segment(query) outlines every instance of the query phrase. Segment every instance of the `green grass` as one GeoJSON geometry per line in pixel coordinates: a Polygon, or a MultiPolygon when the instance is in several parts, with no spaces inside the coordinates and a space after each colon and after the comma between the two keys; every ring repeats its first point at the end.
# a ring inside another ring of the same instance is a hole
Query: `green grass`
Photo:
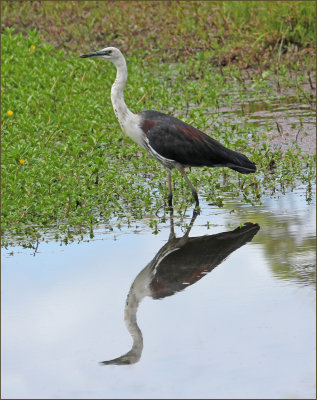
{"type": "MultiPolygon", "coordinates": [[[[296,62],[306,63],[315,53],[316,33],[316,5],[314,1],[181,1],[174,2],[158,1],[63,1],[59,2],[47,1],[37,2],[27,1],[15,2],[2,0],[2,27],[11,27],[26,34],[32,29],[37,29],[45,40],[57,48],[71,52],[97,49],[112,45],[120,47],[123,52],[132,55],[142,55],[143,59],[149,60],[174,61],[185,60],[189,57],[203,51],[209,54],[210,62],[216,65],[225,65],[235,63],[240,67],[267,68],[282,55],[283,59],[287,60],[287,54],[294,53],[289,62],[289,68],[296,62]]],[[[314,68],[314,62],[310,59],[310,65],[314,68]]]]}
{"type": "MultiPolygon", "coordinates": [[[[110,99],[110,88],[115,76],[115,68],[110,64],[97,59],[82,60],[77,54],[55,49],[52,45],[44,42],[35,29],[26,36],[7,28],[2,36],[1,56],[2,70],[2,223],[3,243],[29,243],[40,238],[58,225],[57,237],[72,238],[75,232],[80,233],[92,230],[97,224],[120,224],[130,219],[139,219],[150,215],[150,226],[156,226],[155,212],[167,198],[166,172],[155,160],[151,159],[122,133],[113,112],[110,99]],[[8,115],[10,109],[14,114],[8,115]]],[[[246,202],[259,202],[263,193],[282,191],[288,186],[303,183],[311,187],[314,174],[314,157],[302,154],[295,145],[283,155],[279,150],[272,150],[265,135],[252,128],[223,122],[216,112],[211,114],[207,107],[217,108],[250,95],[249,89],[244,86],[241,70],[237,66],[225,67],[220,70],[210,65],[208,53],[201,52],[181,63],[145,63],[137,53],[128,56],[129,77],[125,93],[128,106],[135,112],[145,109],[154,109],[173,114],[209,133],[223,144],[247,154],[257,165],[260,173],[250,176],[243,176],[229,170],[219,169],[195,169],[189,174],[200,195],[222,206],[223,193],[242,198],[246,202]]],[[[272,86],[275,66],[271,66],[266,76],[256,73],[253,80],[253,96],[274,96],[275,90],[272,86]]],[[[191,194],[182,178],[174,171],[176,212],[181,212],[192,204],[191,194]]],[[[287,74],[278,77],[283,85],[289,83],[287,74]]]]}

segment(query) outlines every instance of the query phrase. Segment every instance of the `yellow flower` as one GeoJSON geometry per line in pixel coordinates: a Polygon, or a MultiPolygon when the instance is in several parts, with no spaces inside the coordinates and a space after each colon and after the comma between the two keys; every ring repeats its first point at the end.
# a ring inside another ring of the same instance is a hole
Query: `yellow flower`
{"type": "Polygon", "coordinates": [[[19,163],[22,165],[24,165],[26,161],[27,160],[21,159],[20,158],[19,163]]]}
{"type": "Polygon", "coordinates": [[[31,50],[35,50],[36,48],[36,46],[32,45],[30,47],[31,50]]]}
{"type": "Polygon", "coordinates": [[[7,113],[8,116],[12,116],[13,115],[13,111],[12,110],[8,110],[7,113]]]}

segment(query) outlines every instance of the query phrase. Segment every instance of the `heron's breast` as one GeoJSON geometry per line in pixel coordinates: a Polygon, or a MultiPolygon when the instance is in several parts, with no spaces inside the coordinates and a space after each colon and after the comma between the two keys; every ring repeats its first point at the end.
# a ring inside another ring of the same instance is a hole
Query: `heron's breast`
{"type": "Polygon", "coordinates": [[[135,115],[131,117],[129,116],[121,121],[119,117],[119,122],[125,134],[128,136],[136,143],[140,146],[144,148],[145,148],[144,141],[145,137],[144,133],[140,127],[136,117],[138,117],[135,115]]]}

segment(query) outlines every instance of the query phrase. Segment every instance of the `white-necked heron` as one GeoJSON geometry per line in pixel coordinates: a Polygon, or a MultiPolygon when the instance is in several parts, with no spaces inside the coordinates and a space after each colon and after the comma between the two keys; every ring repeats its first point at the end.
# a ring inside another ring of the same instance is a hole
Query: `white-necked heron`
{"type": "Polygon", "coordinates": [[[255,164],[248,159],[245,155],[227,148],[201,131],[178,119],[160,112],[148,110],[134,114],[128,108],[124,100],[123,90],[127,79],[127,67],[125,59],[120,50],[114,47],[108,47],[97,52],[81,55],[82,58],[93,57],[102,58],[115,64],[117,71],[116,79],[111,89],[111,98],[114,110],[123,131],[139,145],[145,149],[166,168],[168,179],[168,203],[172,207],[172,194],[171,171],[174,167],[181,172],[189,186],[198,207],[199,201],[197,193],[185,172],[184,167],[227,167],[240,173],[245,174],[254,173],[256,169],[255,164]]]}

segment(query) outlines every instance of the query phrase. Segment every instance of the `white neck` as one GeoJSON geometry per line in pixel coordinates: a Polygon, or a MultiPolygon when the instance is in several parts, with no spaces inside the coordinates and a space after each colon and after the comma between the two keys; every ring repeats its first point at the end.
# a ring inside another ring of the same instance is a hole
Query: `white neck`
{"type": "Polygon", "coordinates": [[[111,89],[111,98],[113,106],[114,111],[118,119],[122,129],[124,133],[130,137],[135,142],[142,147],[145,147],[144,144],[143,132],[140,128],[141,117],[137,114],[132,113],[128,108],[125,103],[124,98],[123,91],[127,78],[127,67],[126,62],[123,56],[112,62],[116,65],[117,71],[116,79],[111,89]]]}
{"type": "Polygon", "coordinates": [[[141,299],[139,299],[137,294],[133,291],[133,284],[129,293],[127,299],[125,311],[125,322],[131,336],[133,340],[133,344],[131,350],[125,354],[117,358],[108,361],[104,361],[103,364],[115,364],[119,365],[126,364],[133,364],[139,361],[142,353],[143,347],[143,338],[142,333],[138,325],[136,316],[138,307],[141,299]]]}
{"type": "Polygon", "coordinates": [[[137,322],[137,311],[140,304],[144,297],[153,295],[150,286],[152,281],[162,260],[169,254],[183,246],[179,241],[180,240],[175,238],[169,240],[159,251],[153,259],[137,276],[131,286],[126,302],[125,311],[125,315],[124,317],[126,326],[132,338],[133,342],[131,350],[125,354],[115,359],[102,362],[105,364],[132,364],[138,362],[141,356],[143,348],[143,336],[137,322]]]}
{"type": "Polygon", "coordinates": [[[115,61],[115,64],[117,69],[117,73],[115,81],[111,89],[111,98],[113,106],[114,111],[119,121],[122,127],[127,118],[132,118],[133,114],[128,108],[126,104],[125,104],[123,91],[127,78],[127,67],[126,62],[123,56],[120,59],[115,61]]]}
{"type": "Polygon", "coordinates": [[[140,358],[142,353],[143,347],[143,338],[142,333],[137,323],[137,319],[136,315],[139,304],[142,299],[138,298],[137,294],[130,290],[127,300],[125,311],[125,322],[131,336],[133,340],[133,344],[131,350],[128,352],[131,363],[137,362],[140,358]]]}

